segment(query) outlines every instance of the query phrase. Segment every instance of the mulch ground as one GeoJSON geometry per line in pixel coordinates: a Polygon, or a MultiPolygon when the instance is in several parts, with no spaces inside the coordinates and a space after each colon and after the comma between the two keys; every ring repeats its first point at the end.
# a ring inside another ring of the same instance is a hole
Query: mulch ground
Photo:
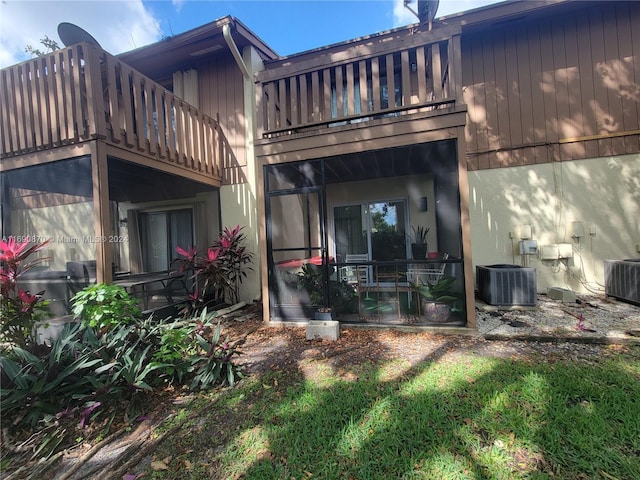
{"type": "Polygon", "coordinates": [[[228,318],[225,322],[225,332],[233,339],[242,339],[238,342],[241,353],[237,360],[248,373],[260,373],[273,369],[295,368],[299,361],[305,359],[325,359],[336,369],[353,365],[403,359],[413,366],[422,361],[435,360],[445,355],[454,355],[458,352],[472,352],[479,355],[503,358],[545,357],[586,358],[617,350],[615,346],[594,345],[562,341],[542,342],[515,340],[499,341],[487,340],[481,336],[451,335],[436,334],[429,332],[407,333],[392,329],[371,329],[343,326],[338,341],[322,340],[307,340],[305,327],[270,326],[260,320],[257,314],[250,313],[228,318]]]}

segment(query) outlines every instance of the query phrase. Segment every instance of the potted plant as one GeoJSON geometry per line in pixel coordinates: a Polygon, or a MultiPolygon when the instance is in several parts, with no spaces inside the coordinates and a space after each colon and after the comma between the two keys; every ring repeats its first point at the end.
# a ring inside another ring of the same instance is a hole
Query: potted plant
{"type": "Polygon", "coordinates": [[[324,286],[323,283],[322,270],[317,266],[310,264],[303,264],[301,271],[297,274],[298,284],[297,289],[305,293],[304,297],[308,298],[309,305],[315,307],[314,319],[319,320],[327,320],[338,319],[342,313],[351,309],[356,298],[356,294],[353,286],[343,281],[339,281],[330,279],[328,283],[328,294],[329,306],[323,306],[323,299],[322,294],[324,286]]]}
{"type": "Polygon", "coordinates": [[[420,304],[422,313],[430,323],[445,323],[449,321],[451,311],[453,304],[461,298],[452,291],[453,284],[455,281],[455,277],[444,277],[434,284],[413,284],[414,288],[418,291],[420,298],[420,304]]]}
{"type": "Polygon", "coordinates": [[[333,320],[333,316],[331,307],[319,307],[316,311],[315,313],[314,320],[319,320],[326,321],[333,320]]]}
{"type": "Polygon", "coordinates": [[[430,227],[426,226],[412,226],[411,244],[412,256],[415,259],[423,259],[426,257],[428,250],[427,236],[429,231],[430,231],[430,227]]]}

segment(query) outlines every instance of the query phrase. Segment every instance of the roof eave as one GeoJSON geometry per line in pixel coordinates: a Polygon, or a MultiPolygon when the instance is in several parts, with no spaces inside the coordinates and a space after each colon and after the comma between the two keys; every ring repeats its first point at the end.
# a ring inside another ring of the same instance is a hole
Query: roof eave
{"type": "Polygon", "coordinates": [[[267,59],[278,58],[278,54],[241,22],[232,16],[226,16],[207,24],[177,35],[167,37],[155,43],[116,55],[120,58],[128,62],[134,63],[139,59],[143,59],[152,56],[156,56],[179,47],[186,47],[193,43],[209,38],[220,37],[221,43],[224,43],[222,31],[225,25],[229,25],[237,35],[240,35],[245,41],[253,46],[267,59]]]}
{"type": "MultiPolygon", "coordinates": [[[[436,18],[433,25],[446,25],[459,24],[462,28],[485,23],[491,23],[514,15],[526,13],[553,5],[570,3],[576,0],[508,0],[501,2],[458,13],[436,18]]],[[[336,48],[340,48],[370,40],[399,33],[403,31],[412,32],[424,24],[417,23],[392,29],[312,49],[273,59],[273,61],[279,61],[292,60],[302,56],[320,53],[336,48]]]]}

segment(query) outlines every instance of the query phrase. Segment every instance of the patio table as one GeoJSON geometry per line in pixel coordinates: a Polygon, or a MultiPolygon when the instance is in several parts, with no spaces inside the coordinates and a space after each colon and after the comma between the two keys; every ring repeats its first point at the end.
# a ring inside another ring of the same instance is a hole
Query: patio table
{"type": "Polygon", "coordinates": [[[149,298],[155,294],[160,293],[164,295],[169,303],[173,303],[171,285],[172,282],[181,280],[184,281],[184,273],[172,272],[154,272],[128,275],[114,280],[114,284],[123,287],[132,295],[142,299],[145,311],[148,308],[149,298]],[[155,289],[151,288],[153,285],[157,285],[155,289]]]}

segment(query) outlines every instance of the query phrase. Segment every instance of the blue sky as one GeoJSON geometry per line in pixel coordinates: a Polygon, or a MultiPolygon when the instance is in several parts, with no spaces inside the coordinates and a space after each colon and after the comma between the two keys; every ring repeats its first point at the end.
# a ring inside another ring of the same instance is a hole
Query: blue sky
{"type": "MultiPolygon", "coordinates": [[[[115,54],[158,41],[164,36],[176,35],[229,14],[237,18],[281,55],[286,55],[412,23],[417,19],[402,6],[402,0],[237,0],[230,1],[214,0],[207,1],[177,0],[146,1],[140,0],[76,0],[50,1],[28,0],[0,0],[0,68],[29,59],[23,48],[28,44],[40,48],[39,41],[45,34],[58,42],[57,25],[61,22],[71,22],[87,30],[108,51],[115,54]]],[[[497,2],[494,0],[442,0],[436,16],[443,16],[497,2]]]]}

